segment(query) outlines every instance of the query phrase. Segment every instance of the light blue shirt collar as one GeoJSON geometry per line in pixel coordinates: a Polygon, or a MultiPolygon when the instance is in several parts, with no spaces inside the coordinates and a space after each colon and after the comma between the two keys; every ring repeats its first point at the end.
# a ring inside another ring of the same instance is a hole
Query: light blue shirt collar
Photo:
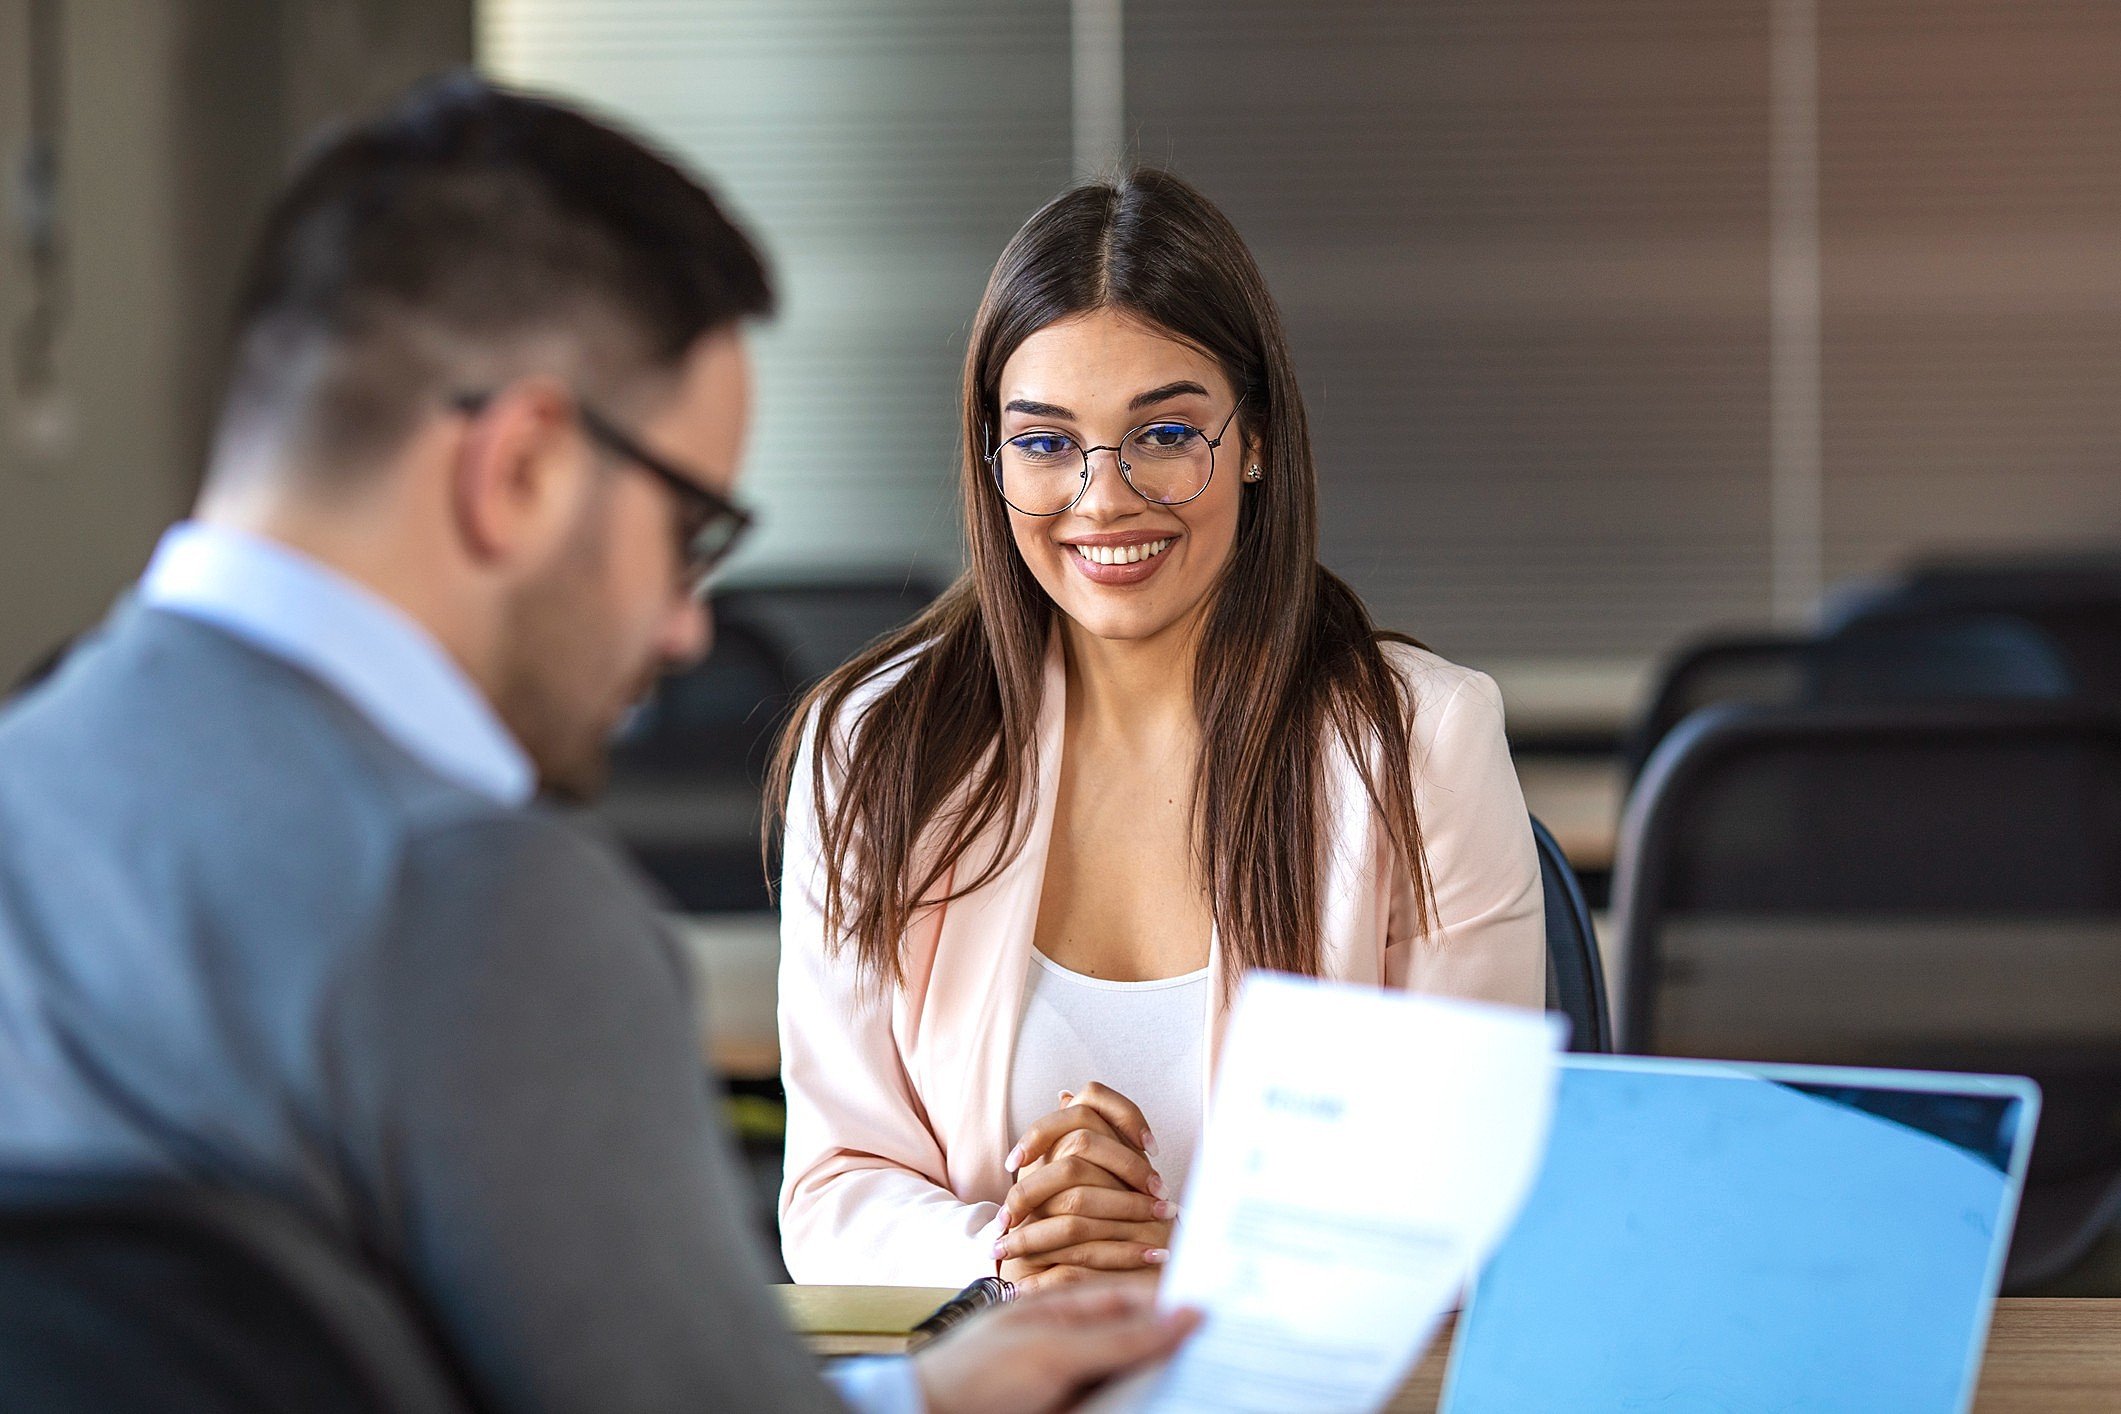
{"type": "Polygon", "coordinates": [[[536,790],[533,765],[478,689],[428,632],[401,610],[359,584],[285,545],[220,526],[185,521],[165,533],[138,589],[141,603],[210,623],[318,677],[344,697],[379,730],[438,774],[504,804],[525,804],[536,790]]]}

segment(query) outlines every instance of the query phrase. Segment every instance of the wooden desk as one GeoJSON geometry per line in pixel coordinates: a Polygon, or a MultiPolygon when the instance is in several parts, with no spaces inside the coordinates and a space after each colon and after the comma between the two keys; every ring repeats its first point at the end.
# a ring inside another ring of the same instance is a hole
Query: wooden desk
{"type": "MultiPolygon", "coordinates": [[[[2121,1409],[2121,1299],[2077,1298],[2005,1298],[1998,1302],[1991,1327],[1975,1405],[1975,1414],[2106,1414],[2121,1409]]],[[[1449,1323],[1388,1409],[1389,1414],[1434,1414],[1440,1394],[1452,1332],[1449,1323]]],[[[907,1291],[912,1305],[931,1308],[938,1291],[907,1291]]],[[[792,1291],[782,1293],[792,1316],[799,1318],[807,1304],[792,1291]]],[[[841,1353],[828,1343],[828,1353],[841,1353]]],[[[863,1346],[870,1353],[881,1347],[863,1346]]]]}
{"type": "MultiPolygon", "coordinates": [[[[1975,1404],[1975,1414],[2108,1414],[2121,1408],[2121,1299],[2067,1298],[2003,1298],[1994,1313],[1975,1404]]],[[[1439,1398],[1449,1346],[1449,1329],[1418,1365],[1408,1384],[1388,1407],[1390,1414],[1433,1414],[1439,1398]]]]}

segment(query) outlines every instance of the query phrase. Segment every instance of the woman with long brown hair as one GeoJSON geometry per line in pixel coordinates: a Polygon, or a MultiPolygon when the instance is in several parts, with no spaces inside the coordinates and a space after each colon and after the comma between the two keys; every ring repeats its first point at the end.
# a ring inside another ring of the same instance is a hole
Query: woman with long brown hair
{"type": "Polygon", "coordinates": [[[1030,219],[999,258],[973,328],[963,380],[963,506],[971,568],[927,613],[820,684],[782,743],[770,791],[785,802],[781,1026],[789,1137],[781,1213],[786,1264],[798,1281],[955,1285],[986,1269],[1037,1287],[1099,1271],[1153,1274],[1166,1257],[1227,1005],[1243,972],[1256,967],[1533,1006],[1543,1001],[1543,921],[1537,861],[1492,682],[1374,626],[1354,592],[1317,562],[1315,475],[1301,397],[1277,311],[1242,240],[1221,212],[1175,176],[1152,170],[1066,192],[1030,219]]]}

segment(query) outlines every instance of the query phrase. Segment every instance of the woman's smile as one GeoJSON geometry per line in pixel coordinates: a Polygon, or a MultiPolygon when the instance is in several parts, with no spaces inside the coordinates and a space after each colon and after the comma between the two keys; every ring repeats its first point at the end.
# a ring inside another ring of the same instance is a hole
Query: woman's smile
{"type": "Polygon", "coordinates": [[[1117,587],[1138,585],[1157,573],[1180,536],[1173,531],[1136,531],[1074,537],[1062,542],[1067,552],[1066,557],[1076,569],[1096,585],[1117,587]]]}

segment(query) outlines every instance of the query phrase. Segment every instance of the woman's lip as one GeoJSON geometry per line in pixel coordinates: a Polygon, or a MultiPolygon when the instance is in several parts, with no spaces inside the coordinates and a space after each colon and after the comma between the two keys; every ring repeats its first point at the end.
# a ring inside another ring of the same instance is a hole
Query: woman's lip
{"type": "Polygon", "coordinates": [[[1129,586],[1141,583],[1151,577],[1172,554],[1176,548],[1175,537],[1173,545],[1157,555],[1133,563],[1109,565],[1099,564],[1064,546],[1063,555],[1079,571],[1094,583],[1103,586],[1129,586]]]}

